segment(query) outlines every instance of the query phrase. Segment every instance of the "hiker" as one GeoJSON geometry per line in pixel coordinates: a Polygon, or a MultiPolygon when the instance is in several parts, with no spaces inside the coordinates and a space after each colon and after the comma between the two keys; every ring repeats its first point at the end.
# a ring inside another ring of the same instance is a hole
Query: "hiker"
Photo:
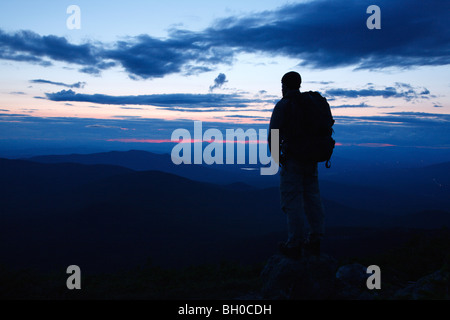
{"type": "MultiPolygon", "coordinates": [[[[281,209],[287,215],[288,240],[279,244],[280,252],[286,256],[294,259],[302,257],[303,253],[307,253],[311,255],[320,255],[320,247],[324,234],[324,212],[321,201],[318,179],[318,162],[327,161],[327,168],[335,142],[331,137],[333,121],[331,116],[331,112],[325,98],[316,92],[300,93],[301,79],[300,73],[291,71],[282,76],[282,93],[283,97],[274,108],[270,122],[270,129],[279,129],[280,154],[279,155],[281,209]],[[318,129],[324,122],[327,129],[322,131],[324,137],[316,138],[320,134],[318,129]],[[306,216],[310,231],[306,237],[304,217],[306,216]],[[320,155],[316,155],[318,151],[320,155]]],[[[269,149],[271,144],[271,137],[269,133],[269,149]]]]}

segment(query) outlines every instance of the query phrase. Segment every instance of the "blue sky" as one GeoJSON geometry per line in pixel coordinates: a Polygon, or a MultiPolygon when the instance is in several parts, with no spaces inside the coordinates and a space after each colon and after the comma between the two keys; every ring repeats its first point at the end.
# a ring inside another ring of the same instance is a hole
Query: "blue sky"
{"type": "Polygon", "coordinates": [[[399,0],[395,1],[279,1],[271,0],[249,1],[97,1],[19,1],[2,1],[0,8],[0,141],[4,147],[48,143],[55,141],[88,145],[95,142],[142,140],[147,142],[170,139],[171,131],[177,128],[192,128],[194,120],[203,120],[209,127],[230,128],[267,128],[273,106],[280,97],[280,78],[286,72],[292,70],[300,72],[303,78],[302,90],[319,90],[328,100],[336,120],[336,138],[341,145],[365,144],[449,148],[450,30],[448,26],[450,3],[446,1],[399,0]],[[377,4],[381,10],[381,30],[370,30],[366,28],[367,6],[377,4]],[[67,6],[77,4],[81,10],[81,30],[69,30],[66,26],[67,6]]]}

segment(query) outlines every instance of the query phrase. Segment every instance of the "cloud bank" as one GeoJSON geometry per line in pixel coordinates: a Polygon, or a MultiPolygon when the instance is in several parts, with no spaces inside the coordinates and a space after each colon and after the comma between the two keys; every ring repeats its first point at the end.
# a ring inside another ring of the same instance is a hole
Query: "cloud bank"
{"type": "Polygon", "coordinates": [[[408,84],[403,83],[399,84],[398,83],[393,87],[386,87],[382,89],[376,89],[372,87],[365,89],[348,89],[338,88],[330,89],[325,91],[325,95],[333,99],[336,98],[349,98],[372,97],[395,98],[401,98],[407,101],[422,99],[428,99],[432,96],[429,90],[425,88],[415,88],[408,84]]]}
{"type": "MultiPolygon", "coordinates": [[[[103,141],[107,139],[170,139],[172,131],[179,128],[193,129],[193,120],[172,120],[141,118],[107,119],[98,119],[67,117],[40,117],[28,115],[0,113],[0,131],[4,143],[9,141],[16,146],[18,139],[32,143],[40,139],[45,142],[61,140],[66,145],[67,141],[73,141],[87,143],[103,141]]],[[[380,143],[401,146],[423,146],[450,149],[448,137],[450,136],[450,115],[431,113],[405,112],[392,112],[382,116],[373,116],[359,117],[341,116],[335,117],[335,139],[342,144],[355,144],[380,143]]],[[[234,129],[241,128],[245,130],[249,128],[260,129],[268,129],[268,118],[260,117],[261,122],[248,124],[243,122],[248,116],[238,114],[227,117],[229,119],[242,119],[238,122],[203,122],[204,131],[208,128],[217,128],[223,132],[227,129],[234,129]]],[[[248,120],[257,120],[258,118],[253,117],[248,120]]]]}
{"type": "MultiPolygon", "coordinates": [[[[102,94],[85,94],[77,93],[72,90],[62,90],[62,91],[50,93],[45,93],[46,98],[37,96],[36,99],[46,99],[59,102],[66,102],[67,105],[72,105],[68,102],[86,102],[107,105],[126,105],[155,106],[161,109],[176,111],[203,112],[211,112],[222,111],[232,108],[245,109],[247,111],[272,111],[272,107],[280,99],[269,96],[258,96],[254,98],[249,98],[239,93],[223,94],[216,94],[211,92],[207,94],[194,94],[182,93],[164,94],[114,96],[102,94]],[[251,109],[250,106],[255,103],[260,104],[269,105],[271,109],[251,109]]],[[[379,89],[372,86],[364,89],[349,89],[339,88],[329,89],[324,92],[324,96],[331,102],[339,98],[353,98],[370,97],[399,98],[408,101],[414,101],[434,97],[427,88],[416,88],[406,83],[396,83],[395,86],[390,86],[379,89]]],[[[331,105],[333,109],[341,108],[392,108],[368,105],[364,102],[355,104],[331,105]]],[[[215,80],[214,87],[219,87],[227,82],[225,74],[220,74],[215,80]]],[[[133,107],[121,107],[124,109],[141,109],[133,107]]],[[[67,86],[66,84],[59,84],[67,86]]]]}
{"type": "Polygon", "coordinates": [[[200,31],[172,29],[166,38],[156,38],[146,34],[134,36],[113,43],[91,42],[72,44],[66,38],[53,35],[42,36],[31,31],[19,31],[11,34],[0,30],[0,59],[28,62],[48,66],[57,61],[78,65],[81,72],[97,75],[102,71],[119,65],[134,79],[145,79],[163,77],[168,74],[179,73],[187,75],[210,71],[220,64],[232,64],[238,53],[254,53],[272,56],[282,56],[297,59],[300,66],[321,69],[352,66],[358,69],[381,69],[390,67],[407,68],[421,66],[437,66],[450,64],[450,30],[447,26],[450,2],[434,0],[378,0],[377,5],[381,8],[382,30],[369,30],[366,26],[367,1],[349,0],[344,3],[331,0],[318,0],[304,3],[291,4],[269,11],[221,19],[208,28],[200,31]]]}
{"type": "Polygon", "coordinates": [[[256,99],[247,99],[238,94],[186,94],[182,93],[176,94],[158,94],[146,95],[124,96],[113,96],[102,94],[83,94],[77,93],[72,90],[64,90],[54,93],[46,93],[46,98],[52,101],[77,102],[87,102],[100,104],[117,105],[141,105],[156,106],[174,110],[187,109],[182,111],[201,109],[206,109],[210,111],[215,108],[244,108],[253,103],[258,102],[262,103],[267,101],[256,99]]]}

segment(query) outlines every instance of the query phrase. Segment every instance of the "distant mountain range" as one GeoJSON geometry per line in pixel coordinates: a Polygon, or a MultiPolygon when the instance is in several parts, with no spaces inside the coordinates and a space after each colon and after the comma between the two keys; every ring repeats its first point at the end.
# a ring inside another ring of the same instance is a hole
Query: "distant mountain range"
{"type": "MultiPolygon", "coordinates": [[[[222,170],[201,166],[174,166],[169,156],[137,151],[84,155],[50,156],[21,160],[0,159],[0,240],[1,262],[19,266],[54,268],[75,263],[83,264],[90,270],[124,267],[142,262],[149,258],[162,265],[186,265],[232,258],[262,260],[276,250],[272,235],[285,236],[286,231],[285,218],[279,207],[279,190],[277,186],[267,188],[257,184],[257,179],[266,179],[251,171],[237,170],[222,170]],[[245,184],[246,174],[252,175],[253,183],[245,184]],[[182,177],[181,173],[192,177],[202,181],[182,177]],[[210,178],[218,183],[204,182],[210,178]]],[[[377,187],[366,187],[330,181],[321,181],[328,228],[343,227],[384,227],[433,228],[450,225],[449,211],[426,206],[430,198],[425,194],[423,198],[406,190],[396,193],[377,187]],[[382,209],[391,205],[404,215],[394,214],[382,209]]],[[[447,169],[448,163],[416,170],[415,175],[406,177],[423,179],[447,169]]],[[[415,192],[421,189],[415,186],[410,189],[415,192]]],[[[442,207],[448,198],[438,202],[442,207]]],[[[433,190],[432,196],[440,195],[433,190]]],[[[396,184],[407,183],[395,180],[396,184]]]]}
{"type": "MultiPolygon", "coordinates": [[[[325,198],[363,210],[399,215],[424,210],[450,210],[450,162],[419,168],[400,168],[366,165],[355,160],[349,160],[334,156],[332,169],[326,169],[319,163],[322,194],[325,198]]],[[[175,174],[189,179],[223,185],[227,185],[239,182],[259,188],[278,187],[279,181],[278,175],[272,176],[261,176],[259,172],[259,165],[173,165],[169,154],[157,154],[145,151],[132,150],[125,152],[109,152],[90,154],[57,155],[32,157],[27,160],[44,163],[62,163],[103,164],[116,165],[139,171],[154,170],[175,174]],[[258,170],[242,170],[242,168],[252,168],[258,170]]]]}
{"type": "Polygon", "coordinates": [[[263,187],[276,186],[278,179],[274,176],[267,176],[261,177],[258,170],[241,170],[242,167],[246,167],[259,168],[259,166],[251,165],[242,166],[224,165],[213,165],[211,166],[194,164],[188,165],[183,164],[179,165],[174,165],[169,154],[158,154],[146,151],[136,150],[128,151],[116,151],[88,154],[53,155],[47,156],[38,156],[25,159],[26,160],[43,163],[62,163],[97,164],[105,164],[121,166],[138,171],[142,171],[155,170],[175,174],[190,179],[198,181],[209,182],[217,184],[229,184],[237,182],[244,182],[247,184],[263,187]]]}

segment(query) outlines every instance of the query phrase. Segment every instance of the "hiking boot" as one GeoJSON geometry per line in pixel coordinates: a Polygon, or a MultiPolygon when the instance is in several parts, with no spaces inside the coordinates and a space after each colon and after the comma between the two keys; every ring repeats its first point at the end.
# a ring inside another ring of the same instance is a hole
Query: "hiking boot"
{"type": "Polygon", "coordinates": [[[304,245],[305,251],[308,255],[315,256],[319,256],[321,253],[321,235],[315,235],[313,234],[309,236],[309,238],[305,241],[304,245]]]}
{"type": "Polygon", "coordinates": [[[294,259],[296,260],[301,258],[303,249],[301,245],[295,246],[292,247],[283,242],[280,242],[279,245],[279,251],[285,256],[289,258],[294,259]]]}

